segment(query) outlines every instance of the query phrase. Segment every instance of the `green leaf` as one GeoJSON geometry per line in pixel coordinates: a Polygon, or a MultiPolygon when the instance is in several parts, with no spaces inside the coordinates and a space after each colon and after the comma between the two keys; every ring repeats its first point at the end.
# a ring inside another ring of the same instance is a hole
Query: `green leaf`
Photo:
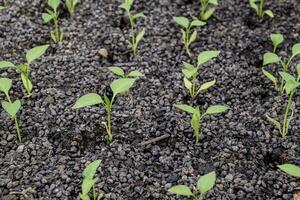
{"type": "Polygon", "coordinates": [[[300,78],[300,63],[298,65],[297,63],[296,69],[297,73],[298,77],[297,75],[298,82],[300,78]]]}
{"type": "Polygon", "coordinates": [[[187,70],[192,70],[196,68],[192,65],[188,63],[183,61],[184,68],[189,69],[187,70]]]}
{"type": "Polygon", "coordinates": [[[282,135],[281,123],[268,115],[266,115],[267,119],[274,125],[275,125],[282,135]]]}
{"type": "Polygon", "coordinates": [[[273,18],[274,16],[273,12],[271,10],[267,10],[263,12],[265,13],[264,14],[268,15],[269,17],[273,18]]]}
{"type": "Polygon", "coordinates": [[[250,7],[254,9],[256,12],[257,13],[258,13],[259,9],[257,5],[256,4],[257,0],[249,0],[250,7]]]}
{"type": "Polygon", "coordinates": [[[201,52],[198,56],[198,66],[207,62],[216,57],[220,54],[220,51],[203,51],[205,52],[201,52]]]}
{"type": "Polygon", "coordinates": [[[188,28],[190,23],[188,19],[185,17],[173,17],[173,19],[176,23],[180,25],[186,29],[188,28]]]}
{"type": "Polygon", "coordinates": [[[116,95],[120,93],[124,93],[126,92],[131,88],[135,81],[135,79],[127,78],[119,78],[121,79],[114,80],[111,84],[110,86],[115,96],[116,95]]]}
{"type": "Polygon", "coordinates": [[[16,66],[12,63],[8,61],[0,61],[0,69],[5,68],[11,68],[16,66]]]}
{"type": "Polygon", "coordinates": [[[140,31],[136,37],[135,49],[137,47],[141,40],[144,36],[145,32],[145,30],[144,28],[141,32],[140,31]]]}
{"type": "Polygon", "coordinates": [[[193,114],[195,110],[193,107],[185,104],[175,104],[175,107],[179,109],[188,113],[193,114]]]}
{"type": "Polygon", "coordinates": [[[8,95],[10,88],[11,90],[12,84],[12,80],[7,78],[0,78],[0,91],[4,92],[7,96],[8,95]]]}
{"type": "Polygon", "coordinates": [[[53,10],[57,10],[58,7],[60,3],[60,0],[48,0],[48,4],[53,10]]]}
{"type": "Polygon", "coordinates": [[[119,7],[123,9],[128,12],[130,11],[130,5],[126,4],[127,3],[122,3],[119,7]]]}
{"type": "Polygon", "coordinates": [[[214,8],[209,8],[204,14],[202,17],[203,20],[208,20],[214,13],[216,9],[213,7],[214,8]]]}
{"type": "Polygon", "coordinates": [[[31,82],[26,76],[24,73],[21,73],[21,76],[22,82],[25,88],[28,92],[29,93],[31,93],[32,92],[33,86],[31,82]]]}
{"type": "Polygon", "coordinates": [[[198,20],[193,20],[191,24],[191,27],[197,27],[206,25],[206,22],[205,22],[198,20]]]}
{"type": "Polygon", "coordinates": [[[202,193],[200,194],[204,194],[213,188],[215,184],[216,178],[216,174],[215,172],[211,172],[205,175],[201,176],[197,183],[197,189],[202,193]]]}
{"type": "Polygon", "coordinates": [[[88,195],[88,194],[91,189],[96,183],[98,179],[99,178],[92,179],[86,178],[83,180],[82,187],[82,195],[88,195]]]}
{"type": "Polygon", "coordinates": [[[42,16],[43,21],[46,23],[53,19],[54,17],[54,16],[47,13],[43,13],[42,16]]]}
{"type": "Polygon", "coordinates": [[[88,106],[91,106],[103,103],[102,97],[95,93],[90,93],[85,95],[84,95],[77,100],[75,104],[72,108],[72,109],[76,109],[88,106]]]}
{"type": "Polygon", "coordinates": [[[216,79],[209,81],[201,85],[197,93],[202,92],[200,91],[206,90],[215,85],[216,81],[216,79]]]}
{"type": "Polygon", "coordinates": [[[5,101],[2,102],[2,106],[3,108],[12,118],[15,117],[15,116],[21,107],[21,103],[20,100],[16,100],[16,101],[12,103],[5,101]]]}
{"type": "Polygon", "coordinates": [[[269,52],[268,52],[264,54],[263,59],[263,64],[264,66],[272,63],[276,63],[280,61],[280,59],[276,54],[269,52]]]}
{"type": "Polygon", "coordinates": [[[125,75],[125,73],[123,69],[119,67],[115,66],[111,66],[113,67],[108,67],[109,70],[113,73],[119,76],[124,77],[125,75]]]}
{"type": "Polygon", "coordinates": [[[282,165],[278,165],[278,166],[280,169],[281,170],[286,173],[290,175],[295,177],[300,178],[300,167],[292,164],[284,164],[282,165]]]}
{"type": "Polygon", "coordinates": [[[286,72],[279,72],[280,76],[287,82],[291,81],[292,82],[296,82],[296,80],[293,76],[286,72]]]}
{"type": "Polygon", "coordinates": [[[90,200],[90,198],[88,194],[82,195],[84,194],[79,193],[81,194],[79,194],[80,200],[90,200]]]}
{"type": "Polygon", "coordinates": [[[6,7],[2,6],[0,6],[0,11],[6,9],[6,7]]]}
{"type": "Polygon", "coordinates": [[[170,193],[179,195],[188,197],[193,196],[193,194],[190,189],[190,188],[184,185],[178,185],[174,186],[169,189],[168,188],[168,192],[170,192],[170,193]]]}
{"type": "Polygon", "coordinates": [[[191,70],[186,69],[182,69],[182,72],[186,78],[190,78],[196,74],[198,69],[196,68],[195,68],[191,70]]]}
{"type": "Polygon", "coordinates": [[[181,28],[182,36],[182,40],[185,45],[186,36],[186,32],[182,29],[181,28]]]}
{"type": "Polygon", "coordinates": [[[93,179],[95,175],[97,170],[101,164],[103,162],[100,160],[96,160],[87,165],[83,172],[83,176],[86,178],[91,179],[93,179]]]}
{"type": "Polygon", "coordinates": [[[285,72],[279,72],[280,76],[285,80],[286,84],[285,85],[285,89],[288,96],[294,89],[295,89],[300,85],[293,76],[285,72]]]}
{"type": "Polygon", "coordinates": [[[190,93],[192,93],[192,84],[185,76],[184,78],[184,83],[185,87],[189,90],[190,93]]]}
{"type": "Polygon", "coordinates": [[[212,114],[216,114],[226,112],[229,108],[228,106],[220,105],[212,105],[214,106],[210,106],[207,110],[205,114],[212,115],[212,114]]]}
{"type": "Polygon", "coordinates": [[[207,2],[216,6],[218,5],[218,0],[210,0],[207,2]]]}
{"type": "Polygon", "coordinates": [[[271,34],[270,37],[274,47],[275,47],[276,50],[277,46],[279,46],[284,40],[283,36],[280,34],[271,34]]]}
{"type": "Polygon", "coordinates": [[[135,18],[133,19],[142,18],[146,18],[146,16],[141,12],[139,13],[138,13],[133,16],[135,18]]]}
{"type": "Polygon", "coordinates": [[[272,81],[276,89],[278,88],[277,84],[277,80],[276,77],[275,77],[270,73],[267,71],[263,69],[265,68],[262,68],[262,71],[265,76],[270,80],[272,81]]]}
{"type": "Polygon", "coordinates": [[[29,64],[36,59],[37,59],[43,55],[46,51],[48,49],[49,45],[40,45],[42,46],[38,46],[31,49],[26,53],[26,57],[28,64],[29,64]]]}
{"type": "Polygon", "coordinates": [[[198,105],[194,110],[194,112],[192,116],[191,123],[191,127],[193,128],[196,139],[196,144],[198,143],[199,133],[201,119],[201,115],[200,110],[198,105]]]}
{"type": "Polygon", "coordinates": [[[299,55],[300,53],[300,43],[295,44],[292,48],[292,52],[293,56],[299,55]]]}
{"type": "Polygon", "coordinates": [[[192,34],[188,43],[188,45],[189,45],[197,39],[197,32],[195,29],[192,34]]]}
{"type": "Polygon", "coordinates": [[[137,70],[133,70],[135,71],[131,71],[127,76],[128,77],[142,77],[145,75],[137,70]]]}

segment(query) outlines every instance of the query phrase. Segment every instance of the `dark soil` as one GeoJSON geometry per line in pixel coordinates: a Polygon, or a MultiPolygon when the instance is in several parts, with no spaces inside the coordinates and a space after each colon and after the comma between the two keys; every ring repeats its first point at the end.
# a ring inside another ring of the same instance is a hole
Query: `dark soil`
{"type": "MultiPolygon", "coordinates": [[[[231,108],[228,113],[206,118],[202,125],[202,136],[199,144],[195,145],[192,130],[189,123],[190,117],[174,108],[174,103],[189,103],[190,99],[182,81],[182,61],[195,62],[196,58],[189,59],[182,47],[180,29],[172,20],[172,16],[200,14],[198,1],[186,0],[136,0],[134,7],[134,11],[143,11],[147,17],[146,21],[139,21],[138,26],[147,28],[145,38],[141,43],[136,57],[132,58],[125,40],[129,37],[128,21],[118,6],[122,2],[107,0],[87,0],[79,6],[73,19],[63,9],[60,24],[66,36],[62,44],[52,46],[42,58],[33,63],[32,80],[34,87],[34,93],[31,99],[24,98],[24,92],[19,75],[13,70],[0,71],[0,76],[7,76],[13,79],[12,97],[22,99],[23,108],[19,114],[24,143],[17,142],[13,123],[4,111],[0,111],[0,199],[11,200],[26,198],[20,194],[12,195],[11,192],[20,192],[29,188],[33,190],[30,199],[77,199],[81,189],[82,171],[87,164],[96,159],[103,159],[103,165],[96,175],[102,180],[97,184],[97,190],[105,193],[105,199],[132,200],[157,199],[182,199],[166,192],[169,187],[176,184],[186,184],[192,187],[201,175],[213,170],[217,171],[217,182],[215,188],[206,195],[207,199],[226,200],[251,199],[256,200],[291,199],[296,188],[300,186],[299,180],[290,177],[278,170],[276,165],[288,162],[300,165],[300,95],[295,96],[295,117],[292,122],[287,139],[282,139],[273,125],[268,122],[264,115],[268,113],[275,117],[281,116],[287,98],[274,91],[272,84],[262,74],[260,68],[263,53],[271,49],[269,34],[279,32],[285,36],[285,42],[278,50],[283,57],[290,53],[292,45],[300,41],[300,25],[299,16],[300,5],[297,0],[277,1],[265,5],[274,12],[275,18],[258,20],[249,7],[248,0],[221,0],[214,17],[208,21],[208,25],[199,30],[199,40],[190,46],[195,55],[204,50],[218,50],[222,52],[218,58],[201,69],[200,81],[208,80],[213,77],[217,77],[217,85],[196,99],[193,103],[201,106],[203,110],[216,103],[225,103],[231,108]],[[105,120],[106,115],[104,107],[93,107],[74,111],[70,109],[77,98],[88,92],[104,93],[106,88],[115,77],[106,68],[112,65],[118,65],[127,70],[140,69],[146,76],[138,81],[129,94],[118,98],[113,108],[112,118],[114,141],[110,144],[106,142],[104,129],[99,124],[99,119],[105,120]],[[169,138],[144,146],[140,145],[141,142],[164,135],[170,134],[169,138]],[[102,48],[106,48],[110,54],[107,59],[101,58],[97,51],[102,48]]],[[[51,24],[42,23],[41,14],[45,9],[44,1],[36,0],[16,0],[11,2],[8,9],[0,14],[0,59],[9,60],[20,63],[25,61],[25,51],[37,45],[50,43],[49,31],[53,28],[51,24]]]]}

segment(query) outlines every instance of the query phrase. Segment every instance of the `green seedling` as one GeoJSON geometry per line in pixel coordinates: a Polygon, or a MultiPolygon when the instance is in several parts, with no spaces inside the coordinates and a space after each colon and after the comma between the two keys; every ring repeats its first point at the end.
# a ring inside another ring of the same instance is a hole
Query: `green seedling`
{"type": "Polygon", "coordinates": [[[265,0],[249,0],[250,7],[254,9],[256,12],[258,16],[263,17],[265,14],[272,18],[274,17],[273,12],[270,10],[264,10],[264,8],[265,0]],[[259,5],[259,6],[257,5],[258,3],[259,5]]]}
{"type": "Polygon", "coordinates": [[[49,46],[50,45],[41,45],[43,46],[38,46],[33,48],[28,51],[27,50],[26,57],[27,63],[16,65],[9,61],[0,61],[0,69],[9,68],[13,68],[20,72],[23,85],[27,92],[27,97],[29,97],[33,94],[32,93],[33,86],[30,80],[30,72],[31,68],[30,66],[33,61],[39,58],[45,53],[49,46]]]}
{"type": "Polygon", "coordinates": [[[200,143],[199,142],[199,137],[201,124],[204,117],[217,114],[226,112],[229,108],[229,107],[222,105],[216,105],[208,107],[208,108],[202,115],[202,113],[199,108],[199,106],[193,107],[189,105],[183,104],[176,104],[175,107],[179,109],[192,115],[192,118],[190,122],[191,124],[192,129],[193,127],[195,138],[196,144],[200,143]]]}
{"type": "Polygon", "coordinates": [[[206,21],[204,20],[208,20],[214,13],[216,9],[215,6],[219,5],[218,4],[218,0],[200,0],[201,8],[201,12],[200,19],[206,21]]]}
{"type": "Polygon", "coordinates": [[[112,106],[117,95],[127,93],[133,85],[136,79],[134,78],[120,78],[118,79],[113,81],[110,85],[111,91],[112,89],[113,94],[111,100],[108,96],[104,95],[104,101],[101,96],[95,93],[90,93],[83,96],[78,99],[75,104],[72,108],[75,109],[82,108],[88,106],[99,105],[104,104],[107,112],[107,123],[101,123],[105,126],[107,134],[107,139],[110,143],[111,142],[113,138],[112,134],[111,121],[111,112],[112,106]]]}
{"type": "Polygon", "coordinates": [[[288,95],[288,100],[287,105],[285,110],[283,122],[281,123],[275,119],[267,115],[267,119],[278,128],[279,131],[283,138],[288,134],[289,126],[291,120],[292,120],[294,112],[292,106],[292,100],[295,94],[297,89],[300,85],[300,63],[296,66],[297,70],[297,78],[286,72],[279,72],[280,75],[284,81],[285,82],[284,87],[287,97],[288,95]]]}
{"type": "Polygon", "coordinates": [[[43,19],[45,23],[47,23],[52,20],[53,20],[54,24],[54,31],[52,31],[51,30],[50,35],[54,43],[60,43],[63,39],[63,31],[60,30],[58,26],[58,23],[59,13],[57,10],[60,4],[60,0],[48,0],[48,6],[53,10],[47,9],[46,8],[46,13],[43,13],[42,15],[42,19],[43,19]]]}
{"type": "Polygon", "coordinates": [[[220,53],[220,51],[204,51],[198,55],[197,63],[196,67],[188,63],[184,62],[183,63],[184,67],[182,71],[182,72],[184,76],[184,84],[187,89],[188,89],[190,94],[192,98],[194,98],[200,93],[206,90],[215,85],[216,81],[216,79],[214,79],[210,81],[204,83],[198,87],[196,86],[197,80],[199,73],[198,71],[201,66],[212,59],[217,57],[220,53]]]}
{"type": "Polygon", "coordinates": [[[75,9],[77,5],[78,3],[79,5],[79,0],[65,0],[65,3],[68,10],[71,16],[73,16],[75,11],[75,9]]]}
{"type": "Polygon", "coordinates": [[[280,34],[273,34],[272,33],[271,38],[273,45],[273,52],[268,52],[264,54],[263,59],[263,66],[262,71],[265,76],[273,83],[276,90],[281,92],[282,94],[284,91],[284,87],[283,89],[284,84],[284,80],[282,78],[278,81],[276,77],[271,73],[263,68],[269,65],[271,65],[280,64],[281,68],[280,70],[284,72],[289,72],[289,68],[292,63],[292,62],[295,57],[300,55],[300,43],[293,45],[292,50],[292,54],[288,59],[286,63],[280,56],[278,56],[275,52],[277,48],[283,41],[283,36],[280,34]],[[280,85],[277,84],[280,82],[280,85]]]}
{"type": "Polygon", "coordinates": [[[139,31],[136,35],[136,32],[135,27],[136,29],[135,23],[136,19],[141,18],[146,18],[146,16],[141,12],[136,14],[132,14],[131,11],[132,5],[134,1],[135,0],[125,0],[119,7],[125,10],[129,18],[130,23],[131,41],[127,40],[132,50],[134,56],[136,55],[137,47],[141,40],[144,36],[145,32],[145,28],[144,27],[140,33],[139,31]]]}
{"type": "Polygon", "coordinates": [[[3,0],[3,4],[4,5],[0,6],[0,10],[2,10],[6,9],[7,5],[8,7],[9,0],[3,0]]]}
{"type": "Polygon", "coordinates": [[[21,134],[20,133],[18,121],[17,114],[21,107],[21,101],[19,100],[12,101],[10,97],[9,92],[12,86],[12,80],[7,78],[0,78],[0,92],[2,92],[5,94],[6,98],[7,99],[1,102],[2,106],[3,109],[14,119],[15,123],[16,130],[17,132],[17,136],[20,142],[22,142],[21,134]]]}
{"type": "Polygon", "coordinates": [[[190,56],[192,55],[189,48],[190,44],[196,40],[197,38],[197,30],[194,30],[192,34],[190,36],[190,29],[194,27],[197,27],[204,26],[206,23],[202,21],[198,20],[194,20],[191,22],[185,17],[179,16],[181,17],[173,17],[173,20],[183,28],[181,29],[182,35],[182,41],[186,50],[188,55],[190,56]]]}
{"type": "Polygon", "coordinates": [[[291,176],[293,176],[297,178],[300,178],[300,167],[293,164],[284,164],[282,165],[278,165],[278,168],[282,171],[290,175],[291,176]]]}
{"type": "Polygon", "coordinates": [[[100,160],[96,160],[91,163],[85,168],[83,173],[84,179],[82,183],[82,191],[79,195],[81,200],[90,200],[90,196],[89,194],[91,189],[92,189],[93,199],[95,200],[99,200],[103,198],[104,196],[104,194],[103,193],[97,194],[96,192],[96,188],[95,186],[98,180],[99,179],[94,177],[97,171],[97,170],[100,166],[102,161],[100,160]]]}
{"type": "Polygon", "coordinates": [[[137,70],[134,70],[130,72],[127,74],[125,74],[124,70],[121,68],[117,66],[114,66],[107,68],[113,73],[121,78],[133,78],[145,76],[142,73],[137,70]]]}
{"type": "Polygon", "coordinates": [[[193,193],[189,187],[185,185],[177,185],[172,187],[167,191],[169,192],[173,194],[174,194],[190,198],[194,200],[203,200],[206,193],[211,190],[214,186],[216,181],[216,174],[214,171],[200,177],[200,178],[197,183],[197,190],[199,190],[195,193],[193,193]]]}

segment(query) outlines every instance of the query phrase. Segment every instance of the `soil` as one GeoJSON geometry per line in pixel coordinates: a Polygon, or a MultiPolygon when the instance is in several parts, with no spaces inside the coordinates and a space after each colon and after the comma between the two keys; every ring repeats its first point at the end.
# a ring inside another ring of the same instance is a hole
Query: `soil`
{"type": "MultiPolygon", "coordinates": [[[[291,124],[288,137],[283,139],[276,128],[266,120],[265,113],[277,117],[282,116],[286,98],[275,91],[272,84],[263,76],[260,68],[263,53],[272,49],[269,34],[278,32],[284,35],[286,41],[279,48],[280,55],[286,58],[291,52],[292,45],[300,41],[300,26],[299,15],[300,5],[297,0],[267,2],[266,7],[274,12],[275,18],[259,19],[250,8],[247,0],[221,0],[214,17],[209,20],[206,26],[199,28],[199,39],[190,46],[195,55],[189,59],[182,46],[180,29],[172,20],[173,16],[197,16],[200,12],[199,1],[185,0],[140,0],[135,2],[133,10],[144,12],[148,19],[138,21],[138,27],[146,27],[146,34],[138,49],[137,56],[133,58],[125,40],[129,38],[129,24],[124,12],[118,8],[120,1],[102,0],[86,0],[77,7],[75,17],[70,18],[66,10],[61,8],[60,26],[66,35],[61,45],[52,45],[44,56],[32,64],[31,78],[34,85],[34,95],[29,99],[24,97],[25,93],[18,73],[12,69],[0,71],[0,75],[9,77],[13,79],[12,99],[22,99],[22,109],[19,114],[24,144],[17,141],[13,122],[2,109],[0,115],[0,199],[8,200],[27,199],[24,195],[17,193],[27,190],[28,199],[79,199],[78,194],[81,190],[82,172],[85,166],[93,160],[101,159],[103,164],[96,174],[101,179],[97,186],[97,191],[105,192],[105,199],[111,200],[156,199],[173,200],[182,198],[168,193],[167,189],[176,184],[185,184],[193,187],[200,176],[215,169],[217,176],[216,187],[206,195],[206,199],[229,200],[249,199],[262,200],[292,199],[293,194],[300,185],[300,181],[279,171],[276,165],[284,163],[300,164],[300,95],[294,97],[295,116],[291,124]],[[138,81],[127,95],[118,97],[113,107],[112,120],[114,139],[112,143],[105,142],[105,129],[99,124],[99,120],[105,120],[106,114],[104,107],[91,107],[74,111],[70,108],[80,96],[88,92],[109,93],[107,87],[115,77],[106,68],[115,64],[127,70],[139,69],[146,76],[138,81]],[[181,70],[183,61],[195,63],[197,54],[206,50],[220,50],[221,54],[218,58],[202,67],[199,78],[201,82],[216,77],[217,85],[192,101],[183,85],[181,70]],[[203,120],[200,143],[195,146],[192,128],[189,123],[190,116],[174,108],[175,103],[190,103],[200,106],[203,111],[210,105],[224,103],[230,107],[230,111],[225,114],[209,117],[203,120]],[[167,134],[170,136],[149,144],[141,143],[167,134]],[[101,48],[108,49],[108,57],[104,58],[98,53],[101,48]]],[[[53,28],[52,23],[44,24],[40,16],[45,9],[45,1],[35,0],[15,0],[10,3],[8,9],[0,14],[0,60],[8,60],[18,63],[25,62],[25,51],[35,46],[50,43],[49,31],[53,28]]]]}

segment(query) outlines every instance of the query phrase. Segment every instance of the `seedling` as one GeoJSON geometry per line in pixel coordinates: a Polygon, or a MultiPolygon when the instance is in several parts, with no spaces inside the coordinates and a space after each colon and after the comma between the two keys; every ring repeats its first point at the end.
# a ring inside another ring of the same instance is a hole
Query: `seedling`
{"type": "Polygon", "coordinates": [[[3,109],[14,119],[15,123],[16,130],[17,132],[17,136],[20,142],[22,142],[21,134],[20,133],[18,121],[17,114],[21,107],[21,103],[20,100],[18,100],[12,101],[10,97],[9,92],[12,86],[12,80],[7,78],[0,78],[0,91],[4,93],[7,99],[1,102],[2,106],[3,109]]]}
{"type": "Polygon", "coordinates": [[[89,194],[91,189],[92,189],[93,197],[94,200],[99,200],[103,198],[104,196],[104,194],[102,193],[98,194],[97,195],[95,186],[98,180],[98,177],[94,178],[95,175],[97,170],[101,164],[102,161],[100,160],[96,160],[91,163],[85,168],[83,173],[84,179],[82,183],[82,191],[79,195],[81,200],[90,200],[90,196],[89,194]]]}
{"type": "Polygon", "coordinates": [[[198,87],[196,86],[197,78],[199,73],[198,70],[201,66],[202,65],[216,57],[220,54],[220,51],[205,51],[201,53],[198,56],[197,66],[196,67],[188,63],[184,62],[183,63],[184,67],[182,71],[182,72],[184,76],[184,84],[187,89],[188,89],[190,94],[192,98],[195,98],[199,93],[204,91],[215,85],[216,81],[216,79],[214,79],[210,81],[204,83],[198,87]]]}
{"type": "Polygon", "coordinates": [[[136,35],[135,24],[135,20],[139,18],[145,18],[145,15],[141,12],[136,14],[132,14],[131,11],[132,5],[134,1],[135,0],[125,0],[119,7],[125,10],[129,18],[130,23],[131,41],[127,40],[132,50],[134,56],[136,55],[137,47],[141,40],[144,36],[145,32],[145,28],[144,27],[140,33],[139,31],[136,35]]]}
{"type": "Polygon", "coordinates": [[[48,0],[48,6],[53,10],[47,9],[46,8],[46,13],[43,13],[42,15],[42,19],[43,19],[45,23],[47,23],[52,20],[53,20],[54,24],[54,31],[51,31],[50,34],[52,39],[54,43],[60,43],[63,39],[63,31],[60,30],[58,26],[58,23],[59,13],[57,10],[60,4],[60,0],[48,0]]]}
{"type": "Polygon", "coordinates": [[[175,107],[192,115],[192,118],[190,122],[191,124],[192,129],[193,127],[196,143],[197,145],[199,141],[200,128],[203,118],[210,115],[213,115],[225,112],[229,109],[229,107],[222,105],[216,105],[208,107],[208,109],[202,115],[202,113],[199,108],[199,106],[193,107],[189,105],[183,104],[176,104],[175,107]]]}
{"type": "Polygon", "coordinates": [[[293,164],[284,164],[282,165],[278,165],[278,168],[284,172],[288,174],[297,178],[300,178],[300,167],[293,164]]]}
{"type": "Polygon", "coordinates": [[[33,94],[32,93],[33,86],[30,80],[30,72],[31,68],[30,66],[33,61],[39,58],[45,53],[49,46],[50,45],[41,45],[43,46],[38,46],[33,48],[28,51],[27,50],[26,57],[27,63],[18,65],[16,65],[9,61],[0,61],[0,69],[9,68],[13,68],[20,72],[23,85],[27,92],[27,97],[29,97],[33,94]]]}
{"type": "Polygon", "coordinates": [[[107,135],[107,139],[110,143],[111,142],[113,138],[112,134],[111,121],[111,112],[112,106],[117,95],[125,93],[129,91],[129,90],[133,85],[136,79],[134,78],[120,78],[118,79],[113,81],[110,85],[111,91],[112,89],[113,94],[111,100],[108,96],[104,95],[104,101],[100,95],[94,93],[90,93],[83,96],[78,99],[75,104],[72,108],[75,109],[81,108],[83,107],[96,105],[101,104],[99,105],[104,104],[107,112],[107,123],[103,123],[106,129],[107,135]]]}
{"type": "Polygon", "coordinates": [[[65,0],[65,3],[68,10],[71,16],[73,16],[75,11],[75,9],[77,5],[78,3],[79,5],[79,0],[65,0]]]}
{"type": "Polygon", "coordinates": [[[215,6],[219,5],[218,4],[218,0],[200,0],[201,6],[201,12],[200,19],[206,21],[204,20],[208,20],[214,13],[216,9],[215,6]]]}
{"type": "Polygon", "coordinates": [[[285,110],[283,122],[281,123],[273,118],[267,115],[268,120],[276,126],[280,132],[283,138],[288,134],[289,125],[291,120],[292,120],[294,112],[292,106],[292,99],[294,96],[298,87],[300,86],[300,63],[299,63],[296,68],[297,68],[297,74],[298,74],[297,78],[294,77],[290,74],[286,72],[279,72],[280,75],[285,82],[284,88],[288,97],[288,102],[285,110]]]}
{"type": "Polygon", "coordinates": [[[130,72],[127,74],[125,74],[124,70],[121,68],[117,66],[114,66],[107,68],[113,73],[121,78],[133,78],[145,76],[142,73],[137,70],[134,70],[130,72]]]}
{"type": "Polygon", "coordinates": [[[284,87],[284,81],[281,77],[280,84],[278,87],[278,82],[279,82],[275,76],[271,73],[263,68],[266,66],[272,64],[272,65],[277,64],[279,63],[281,67],[281,71],[286,72],[288,72],[291,64],[293,60],[296,56],[300,55],[300,43],[293,45],[292,50],[292,54],[288,59],[286,63],[282,58],[278,56],[275,52],[278,46],[283,42],[283,38],[282,35],[278,34],[273,34],[272,33],[271,38],[273,45],[273,52],[268,52],[264,54],[263,59],[263,66],[262,71],[265,76],[274,84],[275,89],[281,92],[282,94],[284,91],[283,85],[284,87]]]}
{"type": "Polygon", "coordinates": [[[0,10],[3,10],[8,6],[9,0],[3,0],[3,4],[4,5],[0,6],[0,10]]]}
{"type": "Polygon", "coordinates": [[[167,191],[173,194],[178,194],[176,195],[184,196],[190,198],[194,200],[203,200],[204,197],[206,193],[214,187],[216,180],[216,174],[214,171],[200,177],[200,178],[197,183],[197,190],[199,190],[195,193],[193,193],[189,187],[185,185],[177,185],[172,187],[167,191]]]}
{"type": "Polygon", "coordinates": [[[173,20],[183,28],[181,29],[182,35],[182,41],[186,50],[188,55],[191,57],[192,54],[191,53],[189,48],[190,44],[196,40],[197,38],[197,30],[194,30],[191,36],[190,33],[190,29],[194,27],[197,27],[204,26],[206,23],[202,21],[198,20],[193,20],[191,23],[186,17],[182,17],[173,17],[173,20]]]}
{"type": "Polygon", "coordinates": [[[263,17],[265,14],[272,18],[274,17],[273,12],[270,10],[264,10],[264,6],[265,0],[249,0],[250,7],[254,9],[256,12],[258,16],[263,17]],[[259,5],[259,6],[257,5],[258,3],[259,5]]]}

